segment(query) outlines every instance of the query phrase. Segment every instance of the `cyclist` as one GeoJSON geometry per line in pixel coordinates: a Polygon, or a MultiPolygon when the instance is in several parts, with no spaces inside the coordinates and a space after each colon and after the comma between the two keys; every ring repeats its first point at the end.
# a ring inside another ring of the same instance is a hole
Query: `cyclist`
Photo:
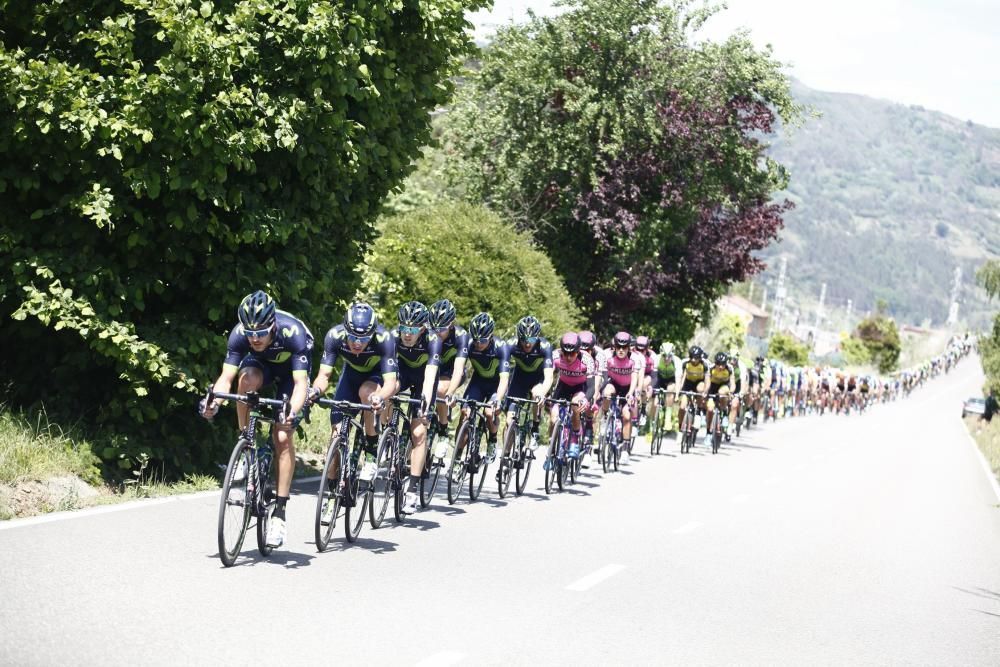
{"type": "MultiPolygon", "coordinates": [[[[595,379],[591,402],[591,406],[599,406],[601,402],[601,393],[607,380],[607,355],[605,350],[596,344],[596,339],[593,333],[589,331],[580,331],[579,335],[581,352],[589,354],[593,358],[595,367],[595,379]]],[[[583,412],[585,432],[588,428],[591,434],[597,432],[595,421],[597,413],[592,410],[583,412]]],[[[591,452],[583,452],[584,456],[582,467],[589,467],[589,463],[591,452]]]]}
{"type": "MultiPolygon", "coordinates": [[[[266,544],[271,547],[281,547],[286,535],[286,510],[295,463],[293,435],[308,395],[312,353],[314,339],[307,326],[289,313],[277,310],[275,301],[265,292],[258,290],[244,297],[237,310],[238,323],[229,334],[226,357],[221,372],[213,387],[214,392],[229,393],[236,378],[239,394],[252,392],[269,385],[276,386],[278,395],[289,395],[290,413],[282,423],[275,422],[273,437],[276,453],[277,488],[276,505],[267,531],[266,544]]],[[[237,405],[238,424],[241,430],[246,429],[249,408],[242,403],[237,405]]],[[[200,406],[203,416],[210,419],[216,414],[220,404],[218,400],[200,406]]]]}
{"type": "MultiPolygon", "coordinates": [[[[332,327],[326,334],[320,368],[309,396],[314,400],[326,393],[337,358],[342,358],[344,363],[334,394],[335,400],[369,404],[376,410],[381,410],[385,405],[386,400],[394,394],[397,374],[397,358],[394,338],[378,322],[377,315],[368,303],[354,301],[347,309],[343,323],[332,327]]],[[[364,415],[365,452],[373,460],[376,454],[377,438],[373,412],[366,411],[364,415]]],[[[375,478],[376,467],[373,461],[366,459],[358,476],[367,482],[375,478]]],[[[334,434],[338,433],[345,416],[342,410],[334,409],[330,413],[331,426],[334,434]]],[[[340,471],[331,470],[331,476],[328,482],[332,490],[340,471]]],[[[331,499],[323,513],[332,512],[334,504],[331,499]]],[[[363,452],[353,452],[352,456],[358,460],[363,452]]]]}
{"type": "MultiPolygon", "coordinates": [[[[483,403],[489,403],[493,406],[485,409],[488,430],[487,443],[487,456],[490,463],[494,459],[498,427],[498,407],[503,401],[508,391],[510,368],[510,351],[508,343],[495,335],[495,321],[488,312],[479,312],[470,322],[468,331],[470,340],[468,359],[471,370],[471,379],[465,391],[464,398],[483,403]]],[[[460,456],[465,443],[456,443],[457,450],[455,455],[460,456]]],[[[472,408],[467,407],[463,409],[463,419],[468,418],[472,408]]]]}
{"type": "MultiPolygon", "coordinates": [[[[714,364],[708,371],[709,381],[708,394],[718,397],[718,406],[720,411],[725,412],[729,406],[729,396],[735,392],[735,373],[729,363],[729,358],[726,353],[720,351],[715,355],[714,364]]],[[[711,427],[713,415],[716,404],[714,398],[709,398],[706,405],[706,423],[711,427]]],[[[726,428],[732,427],[733,419],[731,413],[726,428]]],[[[711,441],[712,433],[708,432],[706,436],[706,442],[711,441]]]]}
{"type": "Polygon", "coordinates": [[[438,336],[428,334],[426,326],[429,316],[427,307],[419,301],[410,301],[400,307],[397,314],[398,327],[391,332],[396,350],[398,366],[398,379],[396,393],[408,391],[414,399],[419,396],[427,407],[423,411],[412,405],[409,411],[411,443],[410,474],[407,484],[402,511],[409,515],[416,511],[419,498],[416,489],[423,471],[428,422],[427,415],[437,395],[438,369],[440,363],[442,344],[438,336]]]}
{"type": "MultiPolygon", "coordinates": [[[[676,372],[682,362],[675,352],[674,344],[669,342],[662,342],[660,349],[660,353],[655,373],[656,377],[655,383],[658,388],[664,389],[668,392],[663,396],[666,407],[672,407],[674,403],[674,393],[676,389],[676,372]]],[[[651,416],[654,422],[657,417],[656,411],[658,403],[654,400],[651,416]]],[[[672,423],[664,424],[665,431],[673,430],[672,423]]]]}
{"type": "Polygon", "coordinates": [[[740,409],[743,402],[742,393],[747,384],[746,379],[747,375],[745,367],[740,362],[740,351],[736,348],[732,348],[729,353],[729,361],[733,371],[735,383],[730,400],[731,405],[730,410],[729,426],[728,435],[732,436],[735,430],[735,426],[740,416],[740,409]]]}
{"type": "MultiPolygon", "coordinates": [[[[569,458],[578,458],[580,454],[580,440],[582,436],[582,415],[587,409],[588,397],[594,393],[595,367],[593,358],[587,353],[580,350],[580,336],[574,332],[567,332],[561,337],[559,349],[554,356],[553,363],[557,380],[552,398],[559,400],[569,400],[572,404],[572,413],[569,458]]],[[[550,426],[557,424],[559,417],[559,405],[553,405],[550,416],[550,426]]]]}
{"type": "MultiPolygon", "coordinates": [[[[531,447],[532,451],[537,448],[539,440],[539,425],[543,398],[548,394],[553,382],[553,365],[551,344],[541,336],[541,323],[532,315],[521,317],[516,326],[516,337],[508,341],[513,376],[510,383],[509,397],[514,398],[526,399],[530,397],[539,402],[532,412],[532,424],[531,428],[532,440],[531,447]]],[[[513,426],[512,410],[508,420],[508,428],[513,426]]]]}
{"type": "MultiPolygon", "coordinates": [[[[684,392],[702,394],[705,389],[704,381],[708,370],[704,350],[696,345],[689,347],[688,357],[679,364],[676,372],[675,385],[680,387],[679,413],[684,414],[688,401],[688,397],[684,392]]],[[[683,436],[679,430],[675,438],[679,444],[683,436]]],[[[702,402],[699,398],[699,407],[702,402]]]]}
{"type": "Polygon", "coordinates": [[[456,325],[456,309],[450,300],[442,299],[433,303],[429,309],[428,327],[440,340],[442,344],[441,360],[439,371],[438,397],[446,399],[447,403],[437,403],[437,427],[439,437],[446,440],[448,435],[450,404],[464,381],[465,362],[468,356],[469,337],[464,328],[456,325]]]}
{"type": "MultiPolygon", "coordinates": [[[[608,360],[608,381],[603,390],[604,398],[602,412],[606,414],[612,397],[624,396],[627,405],[621,410],[622,422],[622,442],[626,443],[631,439],[632,422],[637,416],[636,401],[640,380],[644,371],[645,362],[641,355],[631,352],[631,337],[627,332],[619,331],[613,338],[613,353],[608,360]]],[[[621,449],[623,462],[629,462],[628,447],[621,449]]]]}
{"type": "Polygon", "coordinates": [[[655,387],[655,359],[649,345],[649,338],[645,336],[636,336],[634,350],[636,354],[642,357],[643,367],[639,383],[638,392],[642,399],[645,409],[640,416],[639,428],[646,426],[646,415],[652,413],[652,405],[653,391],[655,387]]]}

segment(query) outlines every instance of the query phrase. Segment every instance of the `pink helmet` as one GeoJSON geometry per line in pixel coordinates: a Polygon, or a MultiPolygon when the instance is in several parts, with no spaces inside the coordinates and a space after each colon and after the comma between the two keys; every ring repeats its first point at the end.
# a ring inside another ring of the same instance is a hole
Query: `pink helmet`
{"type": "Polygon", "coordinates": [[[560,348],[562,352],[569,353],[575,352],[579,350],[581,342],[578,334],[574,332],[567,332],[562,337],[560,343],[560,348]]]}
{"type": "Polygon", "coordinates": [[[624,331],[620,331],[614,335],[613,342],[614,346],[619,347],[626,347],[630,346],[631,342],[631,337],[629,333],[624,331]]]}

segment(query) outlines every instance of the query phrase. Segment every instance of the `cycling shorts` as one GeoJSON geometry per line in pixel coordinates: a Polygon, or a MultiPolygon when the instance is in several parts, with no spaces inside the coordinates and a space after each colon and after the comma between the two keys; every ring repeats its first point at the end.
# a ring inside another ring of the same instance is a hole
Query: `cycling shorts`
{"type": "MultiPolygon", "coordinates": [[[[284,395],[291,397],[294,387],[294,380],[290,363],[276,364],[260,360],[252,355],[247,354],[241,361],[238,368],[240,372],[249,368],[254,368],[261,372],[263,379],[261,389],[273,385],[276,389],[276,396],[280,398],[284,395]]],[[[307,375],[311,375],[311,358],[310,365],[306,371],[307,375]]]]}
{"type": "MultiPolygon", "coordinates": [[[[366,382],[372,382],[381,387],[383,383],[382,374],[359,373],[350,367],[346,367],[339,378],[335,392],[334,399],[338,401],[348,401],[356,403],[360,402],[360,388],[366,382]]],[[[335,425],[344,419],[344,411],[332,408],[330,416],[331,424],[335,425]]]]}

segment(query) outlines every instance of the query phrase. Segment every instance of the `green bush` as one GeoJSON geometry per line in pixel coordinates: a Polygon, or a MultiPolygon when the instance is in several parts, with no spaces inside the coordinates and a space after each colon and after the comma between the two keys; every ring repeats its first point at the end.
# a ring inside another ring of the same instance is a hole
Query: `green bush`
{"type": "Polygon", "coordinates": [[[871,363],[871,357],[869,351],[864,342],[857,338],[844,336],[841,341],[841,354],[845,362],[851,366],[863,366],[871,363]]]}
{"type": "Polygon", "coordinates": [[[369,299],[386,320],[394,322],[397,307],[407,300],[416,299],[428,304],[440,298],[450,298],[458,310],[460,322],[465,323],[480,310],[490,311],[497,322],[498,334],[512,334],[517,320],[525,314],[534,314],[543,324],[543,334],[553,339],[568,329],[578,328],[581,322],[579,314],[548,258],[533,246],[529,238],[483,207],[466,204],[450,203],[383,218],[378,225],[380,234],[363,262],[361,295],[369,299]]]}
{"type": "Polygon", "coordinates": [[[857,327],[854,337],[861,341],[867,349],[870,360],[878,368],[879,372],[884,374],[889,373],[897,369],[902,346],[897,326],[894,321],[879,312],[864,320],[857,327]]]}
{"type": "Polygon", "coordinates": [[[793,337],[786,334],[779,333],[772,336],[769,342],[768,349],[768,357],[778,359],[788,364],[796,366],[806,366],[809,362],[809,348],[804,344],[799,342],[793,337]]]}
{"type": "Polygon", "coordinates": [[[0,3],[0,208],[4,215],[0,239],[0,334],[4,341],[0,367],[14,381],[13,398],[23,405],[57,394],[59,410],[82,415],[85,424],[120,434],[98,453],[128,471],[144,455],[175,472],[204,468],[218,460],[218,451],[204,445],[209,432],[193,415],[194,394],[217,374],[238,299],[256,287],[272,290],[281,305],[313,324],[326,323],[329,302],[349,299],[357,284],[354,267],[374,233],[373,221],[383,198],[402,181],[429,135],[429,112],[450,97],[450,78],[473,47],[463,13],[485,4],[480,0],[423,0],[419,3],[315,2],[305,0],[80,2],[0,3]]]}

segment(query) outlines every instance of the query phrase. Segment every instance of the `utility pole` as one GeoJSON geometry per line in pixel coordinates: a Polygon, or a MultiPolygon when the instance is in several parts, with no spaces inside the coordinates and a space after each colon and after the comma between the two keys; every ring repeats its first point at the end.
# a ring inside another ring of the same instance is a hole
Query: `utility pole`
{"type": "Polygon", "coordinates": [[[950,326],[956,325],[958,321],[958,314],[959,300],[962,284],[962,272],[961,267],[956,267],[953,276],[953,283],[951,295],[951,300],[948,317],[946,323],[950,326]]]}

